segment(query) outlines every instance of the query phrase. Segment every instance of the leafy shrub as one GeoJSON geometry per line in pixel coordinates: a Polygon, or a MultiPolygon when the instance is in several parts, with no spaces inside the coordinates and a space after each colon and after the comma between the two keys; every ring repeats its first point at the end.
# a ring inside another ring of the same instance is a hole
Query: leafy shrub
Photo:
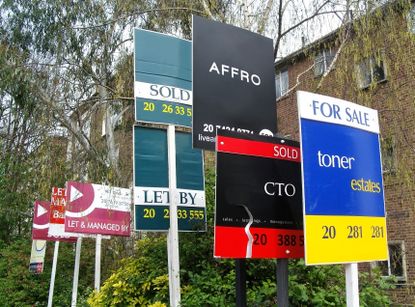
{"type": "MultiPolygon", "coordinates": [[[[142,239],[137,241],[136,252],[135,256],[123,260],[120,268],[114,272],[104,284],[99,293],[95,293],[87,300],[91,306],[169,306],[169,301],[166,244],[166,234],[149,234],[142,239]]],[[[212,254],[213,248],[213,228],[209,226],[206,233],[179,233],[181,280],[181,306],[235,306],[235,264],[233,260],[219,259],[214,259],[212,254]]],[[[339,265],[329,266],[316,266],[308,267],[304,265],[304,260],[289,260],[289,292],[290,306],[345,306],[345,283],[343,267],[339,265]]],[[[275,260],[246,260],[247,290],[247,306],[276,306],[277,301],[276,292],[276,271],[275,260]]],[[[388,301],[385,291],[391,284],[374,274],[370,275],[363,273],[360,278],[360,286],[361,306],[386,306],[388,301]]],[[[214,171],[207,171],[206,178],[207,216],[209,225],[213,225],[214,197],[214,171]]]]}

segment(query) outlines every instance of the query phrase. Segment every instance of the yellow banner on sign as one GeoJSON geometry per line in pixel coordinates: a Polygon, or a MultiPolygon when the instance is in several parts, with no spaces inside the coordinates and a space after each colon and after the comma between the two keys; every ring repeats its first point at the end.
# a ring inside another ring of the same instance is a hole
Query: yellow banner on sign
{"type": "Polygon", "coordinates": [[[305,260],[307,265],[325,264],[346,263],[374,261],[388,260],[388,252],[386,226],[386,217],[348,216],[306,215],[304,230],[306,239],[305,250],[305,260]]]}

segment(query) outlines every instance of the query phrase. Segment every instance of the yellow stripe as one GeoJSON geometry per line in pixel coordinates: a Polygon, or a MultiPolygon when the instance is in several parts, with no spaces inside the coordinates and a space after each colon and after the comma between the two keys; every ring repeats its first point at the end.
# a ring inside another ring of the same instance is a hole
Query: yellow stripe
{"type": "Polygon", "coordinates": [[[340,216],[305,215],[305,260],[307,265],[316,264],[322,264],[343,263],[387,260],[388,256],[386,225],[386,217],[340,216]]]}

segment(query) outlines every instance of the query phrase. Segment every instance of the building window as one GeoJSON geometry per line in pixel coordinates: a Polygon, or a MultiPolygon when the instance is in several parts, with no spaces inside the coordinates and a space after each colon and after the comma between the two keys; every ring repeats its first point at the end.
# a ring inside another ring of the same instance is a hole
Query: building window
{"type": "Polygon", "coordinates": [[[375,266],[379,267],[381,271],[382,276],[386,277],[391,276],[395,276],[398,281],[402,282],[406,281],[406,264],[404,244],[402,240],[398,242],[388,242],[389,255],[389,259],[386,261],[379,261],[375,263],[375,266]]]}
{"type": "Polygon", "coordinates": [[[334,51],[333,52],[331,48],[321,50],[317,55],[316,55],[314,63],[314,75],[317,77],[322,75],[328,70],[330,66],[333,61],[335,55],[334,51]]]}
{"type": "Polygon", "coordinates": [[[369,87],[373,83],[377,83],[381,82],[386,81],[386,68],[383,59],[382,53],[380,53],[375,56],[371,56],[362,60],[357,67],[358,69],[359,85],[361,89],[369,87]]]}
{"type": "Polygon", "coordinates": [[[285,69],[278,71],[275,78],[276,92],[276,97],[277,99],[287,93],[289,86],[288,70],[286,69],[285,69]]]}
{"type": "Polygon", "coordinates": [[[383,173],[394,173],[396,170],[396,163],[397,159],[396,158],[395,143],[394,138],[390,137],[386,137],[381,139],[381,147],[382,159],[383,173]]]}
{"type": "Polygon", "coordinates": [[[413,4],[409,12],[408,13],[408,25],[409,31],[415,34],[415,4],[413,4]]]}

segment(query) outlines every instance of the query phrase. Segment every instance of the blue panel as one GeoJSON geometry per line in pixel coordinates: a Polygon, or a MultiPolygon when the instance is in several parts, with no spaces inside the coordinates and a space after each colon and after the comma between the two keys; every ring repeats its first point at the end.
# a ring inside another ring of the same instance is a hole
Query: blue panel
{"type": "Polygon", "coordinates": [[[324,123],[305,119],[301,119],[304,182],[305,214],[316,215],[342,215],[365,216],[385,216],[383,193],[383,186],[381,168],[381,162],[379,150],[379,135],[358,129],[339,125],[324,123]]]}

